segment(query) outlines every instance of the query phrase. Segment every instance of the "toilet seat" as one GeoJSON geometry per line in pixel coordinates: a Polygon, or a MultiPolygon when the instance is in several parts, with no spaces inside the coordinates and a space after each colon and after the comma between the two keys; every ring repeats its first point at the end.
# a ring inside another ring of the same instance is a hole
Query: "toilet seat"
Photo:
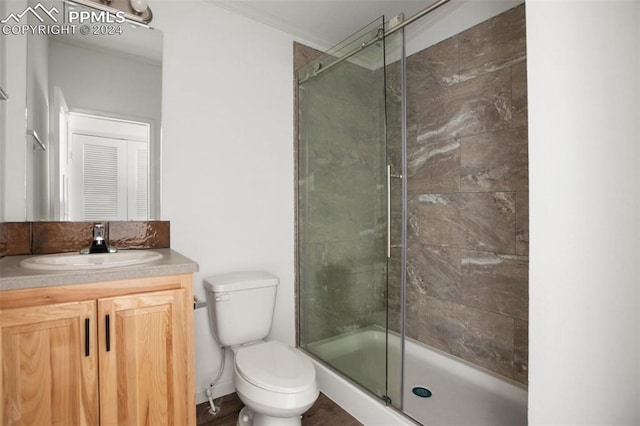
{"type": "Polygon", "coordinates": [[[303,357],[292,348],[275,340],[238,348],[235,358],[236,370],[246,381],[260,388],[274,392],[290,394],[304,391],[315,385],[315,369],[311,361],[303,357]]]}

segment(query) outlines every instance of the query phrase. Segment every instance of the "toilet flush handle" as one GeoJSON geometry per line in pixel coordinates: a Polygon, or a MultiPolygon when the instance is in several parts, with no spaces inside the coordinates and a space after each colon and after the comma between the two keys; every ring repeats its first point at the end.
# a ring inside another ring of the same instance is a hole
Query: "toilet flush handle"
{"type": "Polygon", "coordinates": [[[216,295],[215,300],[217,302],[226,302],[230,300],[230,295],[227,293],[223,293],[216,295]]]}

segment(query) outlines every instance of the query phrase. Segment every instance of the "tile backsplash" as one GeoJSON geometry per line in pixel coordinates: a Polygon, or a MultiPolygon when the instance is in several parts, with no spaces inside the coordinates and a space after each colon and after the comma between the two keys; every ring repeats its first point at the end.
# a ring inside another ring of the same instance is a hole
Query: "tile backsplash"
{"type": "Polygon", "coordinates": [[[116,222],[6,222],[0,223],[0,255],[46,254],[77,251],[91,244],[93,237],[93,228],[96,223],[105,223],[106,235],[110,246],[121,249],[135,249],[170,248],[170,221],[151,221],[121,222],[116,222]]]}

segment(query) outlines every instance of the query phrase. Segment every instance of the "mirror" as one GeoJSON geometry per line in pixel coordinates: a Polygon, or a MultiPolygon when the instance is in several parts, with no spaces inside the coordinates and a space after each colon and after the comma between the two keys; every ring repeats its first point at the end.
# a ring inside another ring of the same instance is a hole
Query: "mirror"
{"type": "MultiPolygon", "coordinates": [[[[29,5],[35,10],[47,10],[52,18],[48,20],[46,34],[27,34],[27,221],[145,220],[160,219],[162,60],[162,34],[159,30],[117,19],[103,19],[103,15],[94,14],[87,22],[68,21],[70,14],[89,8],[69,2],[29,0],[29,5]]],[[[34,13],[28,18],[31,25],[41,25],[34,13]]]]}

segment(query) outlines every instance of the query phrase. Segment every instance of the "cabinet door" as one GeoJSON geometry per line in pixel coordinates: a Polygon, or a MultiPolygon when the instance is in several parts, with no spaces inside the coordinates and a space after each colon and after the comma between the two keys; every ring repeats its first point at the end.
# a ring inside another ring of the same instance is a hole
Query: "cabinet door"
{"type": "Polygon", "coordinates": [[[0,417],[2,425],[98,425],[97,345],[95,320],[96,310],[96,301],[89,301],[0,310],[0,346],[2,365],[0,371],[0,417]]]}
{"type": "Polygon", "coordinates": [[[98,311],[100,350],[100,416],[102,425],[187,425],[189,420],[188,410],[193,409],[187,397],[188,353],[185,314],[185,289],[174,290],[103,299],[98,299],[98,311]]]}

